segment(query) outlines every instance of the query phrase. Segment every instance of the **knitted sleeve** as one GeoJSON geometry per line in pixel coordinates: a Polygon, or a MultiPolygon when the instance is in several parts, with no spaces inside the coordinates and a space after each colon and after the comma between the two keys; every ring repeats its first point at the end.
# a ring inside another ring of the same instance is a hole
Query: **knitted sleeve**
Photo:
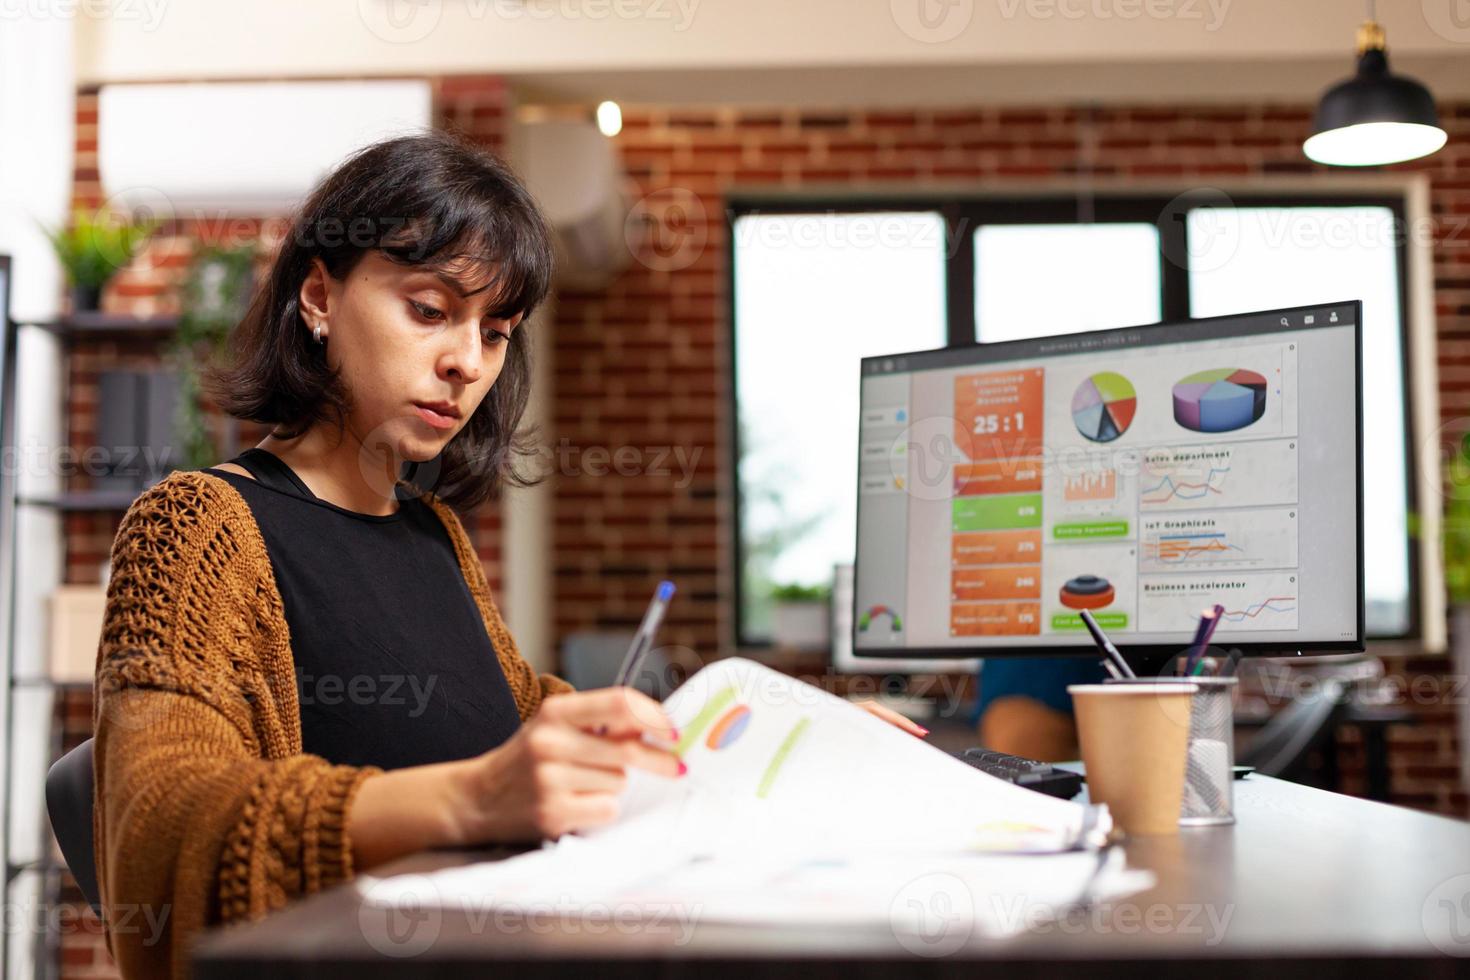
{"type": "Polygon", "coordinates": [[[505,676],[515,698],[522,722],[529,719],[538,709],[545,698],[574,690],[570,682],[549,673],[539,674],[522,656],[491,595],[483,566],[458,515],[449,507],[432,494],[426,494],[421,498],[437,513],[448,532],[462,572],[483,618],[505,676]]]}
{"type": "Polygon", "coordinates": [[[344,828],[356,788],[378,768],[339,766],[301,752],[295,681],[282,606],[259,531],[245,503],[227,484],[201,474],[180,472],[149,488],[129,507],[114,541],[95,681],[95,854],[108,945],[125,977],[187,976],[189,944],[207,925],[262,916],[299,895],[317,891],[352,876],[351,845],[344,828]]]}

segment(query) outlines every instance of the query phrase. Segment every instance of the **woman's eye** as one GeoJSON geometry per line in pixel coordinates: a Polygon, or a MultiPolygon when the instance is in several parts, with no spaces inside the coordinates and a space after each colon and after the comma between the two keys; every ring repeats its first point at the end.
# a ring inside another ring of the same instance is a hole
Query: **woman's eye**
{"type": "MultiPolygon", "coordinates": [[[[443,320],[445,316],[443,312],[426,304],[410,299],[409,304],[419,316],[428,321],[435,322],[443,320]]],[[[508,334],[490,328],[483,336],[484,343],[488,346],[495,347],[508,342],[510,338],[508,334]]]]}

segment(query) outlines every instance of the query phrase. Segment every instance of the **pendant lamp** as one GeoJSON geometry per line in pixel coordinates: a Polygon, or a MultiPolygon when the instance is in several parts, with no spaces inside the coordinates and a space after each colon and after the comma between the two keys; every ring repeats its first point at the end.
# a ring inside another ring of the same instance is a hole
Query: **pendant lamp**
{"type": "Polygon", "coordinates": [[[1432,154],[1444,145],[1448,137],[1439,124],[1433,97],[1426,87],[1414,79],[1391,73],[1388,66],[1384,30],[1373,18],[1373,7],[1369,2],[1369,19],[1359,28],[1357,37],[1358,65],[1356,76],[1332,87],[1321,98],[1315,116],[1313,135],[1304,141],[1303,152],[1314,162],[1337,166],[1370,166],[1396,163],[1432,154]]]}

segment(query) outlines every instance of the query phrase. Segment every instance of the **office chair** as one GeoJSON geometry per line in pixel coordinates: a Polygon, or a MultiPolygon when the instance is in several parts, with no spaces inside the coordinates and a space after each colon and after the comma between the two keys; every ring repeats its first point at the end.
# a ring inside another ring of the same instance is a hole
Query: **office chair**
{"type": "Polygon", "coordinates": [[[1340,718],[1347,711],[1350,682],[1340,677],[1328,677],[1322,681],[1317,696],[1296,701],[1277,713],[1241,753],[1240,763],[1254,767],[1263,774],[1301,783],[1309,775],[1311,753],[1329,744],[1340,718]]]}
{"type": "Polygon", "coordinates": [[[81,891],[95,913],[101,918],[101,905],[95,865],[93,825],[94,791],[94,739],[88,738],[56,761],[47,772],[45,790],[47,811],[53,831],[67,866],[81,891]]]}
{"type": "MultiPolygon", "coordinates": [[[[560,653],[560,675],[578,690],[586,690],[610,686],[615,681],[618,670],[634,634],[630,632],[583,631],[567,635],[562,642],[560,653]]],[[[649,650],[630,686],[657,700],[665,698],[701,665],[682,662],[687,658],[678,656],[677,648],[655,648],[649,650]],[[674,652],[677,657],[669,657],[668,652],[674,652]]]]}

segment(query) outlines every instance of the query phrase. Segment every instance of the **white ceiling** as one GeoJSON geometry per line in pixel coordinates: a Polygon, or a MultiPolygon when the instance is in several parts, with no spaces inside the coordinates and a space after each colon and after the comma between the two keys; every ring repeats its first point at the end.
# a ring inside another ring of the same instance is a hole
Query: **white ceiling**
{"type": "MultiPolygon", "coordinates": [[[[506,76],[529,100],[834,105],[1021,103],[1075,100],[1177,101],[1306,100],[1352,69],[1354,32],[1363,8],[1352,0],[334,0],[249,0],[115,0],[111,17],[77,21],[77,68],[81,83],[235,78],[404,76],[487,72],[506,76]]],[[[1390,0],[1379,5],[1395,66],[1428,82],[1441,98],[1470,97],[1470,25],[1450,18],[1458,0],[1390,0]]]]}

